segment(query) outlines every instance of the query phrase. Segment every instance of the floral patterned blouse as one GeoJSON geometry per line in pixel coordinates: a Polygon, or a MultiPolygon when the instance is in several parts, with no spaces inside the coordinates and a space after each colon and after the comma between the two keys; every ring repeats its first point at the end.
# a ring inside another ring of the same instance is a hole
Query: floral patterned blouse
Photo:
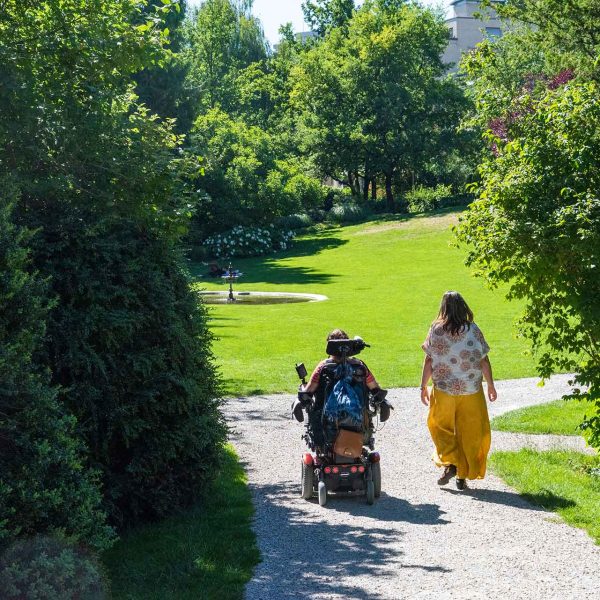
{"type": "Polygon", "coordinates": [[[451,395],[467,395],[476,393],[480,390],[482,381],[482,374],[480,362],[488,353],[490,349],[480,329],[475,323],[471,323],[470,327],[466,326],[455,335],[443,330],[441,324],[434,322],[431,327],[422,348],[432,360],[432,378],[435,387],[451,395]]]}

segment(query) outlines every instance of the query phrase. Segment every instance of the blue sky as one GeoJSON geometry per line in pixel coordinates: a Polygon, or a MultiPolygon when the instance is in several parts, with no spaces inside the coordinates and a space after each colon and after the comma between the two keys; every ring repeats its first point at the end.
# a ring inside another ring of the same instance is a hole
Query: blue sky
{"type": "MultiPolygon", "coordinates": [[[[303,16],[301,8],[302,0],[254,0],[254,6],[253,10],[254,14],[258,16],[263,25],[266,37],[272,45],[278,41],[278,30],[281,24],[288,22],[292,23],[295,31],[302,31],[308,29],[303,20],[303,16]]],[[[422,4],[436,6],[441,4],[446,5],[448,0],[421,0],[422,4]]],[[[188,0],[188,6],[196,6],[201,4],[202,0],[188,0]]]]}

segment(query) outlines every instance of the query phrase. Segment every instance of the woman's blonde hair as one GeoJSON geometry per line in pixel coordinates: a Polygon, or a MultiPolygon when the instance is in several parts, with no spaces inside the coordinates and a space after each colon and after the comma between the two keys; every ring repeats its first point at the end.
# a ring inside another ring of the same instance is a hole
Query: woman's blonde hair
{"type": "Polygon", "coordinates": [[[473,313],[459,292],[453,291],[448,291],[443,295],[436,323],[441,324],[442,328],[453,335],[455,335],[465,327],[470,328],[470,324],[473,323],[473,313]]]}

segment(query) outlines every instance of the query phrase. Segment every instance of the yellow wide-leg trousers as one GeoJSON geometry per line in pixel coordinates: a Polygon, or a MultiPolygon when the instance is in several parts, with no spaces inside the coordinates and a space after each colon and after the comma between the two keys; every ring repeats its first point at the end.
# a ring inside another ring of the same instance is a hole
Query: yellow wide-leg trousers
{"type": "Polygon", "coordinates": [[[487,407],[483,389],[474,394],[453,396],[434,388],[431,393],[428,420],[428,427],[435,446],[433,460],[437,466],[456,465],[458,478],[478,479],[485,477],[487,457],[491,442],[491,434],[487,407]]]}

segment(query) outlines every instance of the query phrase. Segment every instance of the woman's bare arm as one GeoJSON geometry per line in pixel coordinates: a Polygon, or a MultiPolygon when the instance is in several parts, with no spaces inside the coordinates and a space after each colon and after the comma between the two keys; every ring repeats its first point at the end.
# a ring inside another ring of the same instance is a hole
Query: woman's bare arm
{"type": "Polygon", "coordinates": [[[430,356],[426,354],[423,364],[421,382],[421,401],[425,406],[429,405],[429,391],[427,387],[432,375],[432,360],[430,356]]]}
{"type": "Polygon", "coordinates": [[[495,401],[497,398],[497,392],[495,388],[492,371],[491,363],[488,356],[485,356],[480,363],[483,376],[487,384],[488,393],[488,397],[491,402],[495,401]]]}

